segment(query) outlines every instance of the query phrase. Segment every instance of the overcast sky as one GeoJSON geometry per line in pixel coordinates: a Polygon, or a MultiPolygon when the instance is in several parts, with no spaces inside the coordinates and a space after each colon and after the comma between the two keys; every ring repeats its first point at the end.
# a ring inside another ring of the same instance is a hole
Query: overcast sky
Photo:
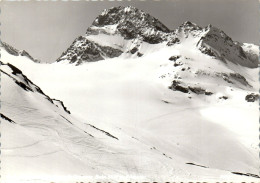
{"type": "Polygon", "coordinates": [[[72,2],[30,1],[13,1],[15,2],[5,1],[0,3],[1,9],[1,40],[13,46],[18,49],[23,49],[27,51],[34,57],[47,62],[52,62],[58,58],[62,52],[66,50],[76,37],[83,35],[94,20],[101,12],[104,9],[116,6],[124,6],[131,5],[143,10],[157,18],[169,28],[174,29],[178,27],[181,23],[189,20],[203,27],[209,24],[211,24],[221,29],[234,40],[244,42],[259,44],[259,4],[258,0],[165,0],[155,1],[151,0],[141,1],[134,0],[130,1],[125,0],[119,1],[112,1],[104,0],[102,1],[76,1],[72,2]]]}

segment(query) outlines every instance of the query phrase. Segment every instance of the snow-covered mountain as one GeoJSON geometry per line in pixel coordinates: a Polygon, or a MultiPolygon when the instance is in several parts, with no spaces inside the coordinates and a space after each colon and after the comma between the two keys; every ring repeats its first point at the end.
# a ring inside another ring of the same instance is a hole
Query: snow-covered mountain
{"type": "Polygon", "coordinates": [[[63,53],[57,61],[66,61],[70,63],[75,63],[78,65],[82,63],[87,62],[102,60],[106,58],[110,58],[117,57],[123,53],[135,54],[140,57],[144,54],[149,54],[149,52],[142,52],[139,50],[147,44],[144,43],[155,44],[161,44],[169,46],[173,46],[192,39],[196,42],[196,47],[204,53],[208,54],[224,61],[228,60],[244,66],[255,68],[258,64],[258,58],[252,56],[259,53],[252,53],[236,42],[235,42],[222,31],[212,25],[202,28],[195,24],[188,21],[184,23],[176,30],[170,30],[158,20],[143,11],[131,6],[125,7],[118,6],[110,9],[106,9],[98,16],[87,30],[86,34],[77,38],[72,44],[67,51],[63,53]]]}
{"type": "Polygon", "coordinates": [[[13,47],[10,45],[4,42],[0,42],[0,48],[4,49],[10,54],[16,56],[23,56],[28,58],[33,61],[37,63],[41,63],[41,61],[39,61],[39,60],[32,57],[27,51],[23,50],[18,50],[13,47]]]}
{"type": "Polygon", "coordinates": [[[117,7],[105,10],[97,17],[84,36],[78,37],[54,64],[40,64],[20,54],[13,54],[4,46],[1,50],[1,88],[2,145],[2,167],[1,174],[5,182],[42,182],[56,181],[60,182],[104,180],[109,181],[189,181],[255,181],[259,180],[258,115],[258,92],[259,88],[258,77],[258,46],[246,43],[235,42],[222,31],[210,25],[204,28],[190,22],[185,22],[178,28],[172,31],[150,15],[133,7],[117,7]]]}

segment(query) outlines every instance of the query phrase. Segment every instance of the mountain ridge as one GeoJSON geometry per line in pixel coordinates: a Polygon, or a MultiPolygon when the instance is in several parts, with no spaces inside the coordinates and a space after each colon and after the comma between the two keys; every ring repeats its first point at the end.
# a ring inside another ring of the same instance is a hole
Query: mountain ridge
{"type": "Polygon", "coordinates": [[[137,53],[139,57],[146,53],[138,53],[138,49],[144,42],[152,45],[165,44],[168,46],[175,46],[176,44],[180,44],[191,36],[195,39],[200,38],[197,42],[197,48],[203,53],[217,58],[224,61],[229,60],[243,66],[254,68],[258,66],[258,59],[250,53],[249,53],[240,46],[243,44],[235,42],[221,30],[211,25],[209,25],[203,28],[189,21],[187,21],[182,24],[175,30],[171,30],[168,28],[157,19],[153,17],[149,14],[132,6],[123,7],[119,6],[106,9],[94,20],[92,24],[87,30],[85,35],[77,38],[71,45],[57,60],[57,62],[68,60],[69,63],[75,63],[79,65],[85,62],[89,62],[102,60],[109,58],[117,57],[123,54],[130,53],[134,54],[137,53]],[[126,50],[118,48],[116,49],[110,46],[109,55],[107,52],[108,47],[102,48],[102,43],[95,42],[95,39],[88,39],[94,37],[103,36],[110,37],[110,43],[116,42],[120,39],[125,42],[120,46],[129,48],[126,50]],[[99,53],[88,49],[94,45],[102,49],[95,50],[99,53]],[[133,42],[139,42],[135,46],[133,42]]]}
{"type": "Polygon", "coordinates": [[[4,49],[10,54],[16,56],[23,56],[28,58],[34,62],[37,63],[41,63],[41,61],[31,56],[27,51],[23,50],[19,50],[17,49],[5,42],[0,41],[0,48],[2,47],[4,49]]]}

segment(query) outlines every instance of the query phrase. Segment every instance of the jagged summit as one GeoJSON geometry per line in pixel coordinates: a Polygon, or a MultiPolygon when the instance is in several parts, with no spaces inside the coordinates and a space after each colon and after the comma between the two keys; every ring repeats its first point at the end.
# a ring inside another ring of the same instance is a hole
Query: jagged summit
{"type": "MultiPolygon", "coordinates": [[[[92,25],[95,26],[99,27],[109,25],[117,25],[119,31],[123,31],[122,28],[127,25],[135,26],[134,27],[134,28],[139,30],[136,31],[142,31],[139,29],[145,28],[150,28],[156,30],[156,31],[169,32],[170,30],[157,19],[153,17],[147,13],[132,6],[130,6],[124,7],[120,6],[118,7],[114,7],[109,9],[105,9],[94,21],[92,25]]],[[[133,35],[128,35],[131,36],[135,36],[133,35]]]]}
{"type": "Polygon", "coordinates": [[[203,28],[194,23],[190,22],[191,21],[187,21],[183,23],[178,27],[177,31],[178,29],[178,32],[183,31],[186,33],[190,33],[199,32],[199,33],[203,32],[203,28]]]}
{"type": "Polygon", "coordinates": [[[186,21],[182,23],[179,28],[183,28],[191,30],[196,29],[202,30],[202,28],[196,24],[192,22],[188,21],[186,21]]]}
{"type": "Polygon", "coordinates": [[[102,60],[106,58],[111,58],[116,57],[120,55],[125,52],[130,53],[137,53],[140,57],[143,53],[136,52],[136,47],[140,46],[143,41],[150,44],[157,44],[163,42],[167,40],[169,35],[172,34],[170,30],[157,19],[153,17],[147,13],[132,6],[123,7],[119,6],[108,9],[105,9],[94,21],[90,27],[87,30],[86,34],[77,38],[72,44],[67,51],[62,54],[57,60],[59,62],[67,59],[71,63],[75,63],[78,65],[84,62],[90,62],[95,61],[102,60]],[[137,40],[132,44],[125,43],[128,41],[120,41],[117,37],[115,41],[108,38],[109,35],[113,36],[118,35],[125,40],[137,40]],[[98,37],[102,36],[106,37],[101,43],[98,37]],[[106,42],[106,46],[101,46],[106,42]],[[106,41],[107,37],[110,41],[106,41]]]}
{"type": "Polygon", "coordinates": [[[142,50],[143,45],[148,43],[152,46],[158,44],[164,44],[169,47],[179,44],[183,44],[188,39],[192,46],[192,49],[198,49],[203,53],[216,58],[224,62],[229,61],[247,67],[257,67],[258,61],[256,54],[251,52],[249,54],[248,49],[244,50],[241,45],[234,41],[226,34],[221,30],[209,24],[209,25],[203,28],[196,24],[189,21],[184,22],[176,30],[171,30],[164,25],[160,21],[149,14],[132,6],[123,7],[121,6],[106,9],[94,20],[92,24],[87,30],[85,35],[77,38],[68,49],[57,60],[58,62],[65,61],[78,65],[87,62],[97,61],[121,56],[122,54],[129,57],[135,56],[140,57],[146,54],[146,50],[142,50]]]}
{"type": "Polygon", "coordinates": [[[128,40],[133,39],[140,37],[146,42],[153,44],[159,43],[163,41],[163,37],[165,37],[165,34],[170,32],[170,29],[169,29],[157,19],[147,13],[132,6],[124,7],[120,6],[119,7],[115,7],[108,9],[106,9],[96,18],[92,24],[87,30],[86,34],[88,35],[97,34],[101,32],[108,34],[118,34],[128,40]],[[109,30],[105,30],[105,28],[109,30]]]}

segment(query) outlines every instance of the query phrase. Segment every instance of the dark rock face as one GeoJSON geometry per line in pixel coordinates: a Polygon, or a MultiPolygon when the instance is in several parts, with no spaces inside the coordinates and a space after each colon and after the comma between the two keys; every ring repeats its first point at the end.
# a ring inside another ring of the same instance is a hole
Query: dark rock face
{"type": "Polygon", "coordinates": [[[175,80],[171,83],[173,84],[168,88],[176,91],[184,92],[182,93],[188,93],[189,91],[189,89],[179,84],[181,83],[175,80]]]}
{"type": "Polygon", "coordinates": [[[209,96],[213,94],[212,92],[205,91],[205,95],[208,95],[209,96]]]}
{"type": "Polygon", "coordinates": [[[135,54],[138,50],[139,49],[135,47],[131,49],[130,52],[131,54],[135,54]]]}
{"type": "Polygon", "coordinates": [[[8,63],[9,64],[5,64],[2,62],[0,62],[1,67],[0,72],[1,70],[1,73],[6,75],[10,78],[20,87],[24,90],[28,92],[37,92],[42,95],[48,100],[52,103],[53,103],[52,99],[47,95],[37,86],[23,74],[21,70],[20,70],[14,66],[8,63]],[[3,67],[7,67],[13,71],[10,73],[5,72],[3,68],[3,67]],[[18,76],[19,78],[19,79],[17,78],[18,76]]]}
{"type": "Polygon", "coordinates": [[[217,58],[217,54],[216,56],[215,52],[213,52],[211,48],[205,47],[201,47],[199,48],[201,52],[212,57],[217,58]]]}
{"type": "Polygon", "coordinates": [[[243,48],[243,51],[246,56],[246,58],[247,58],[253,62],[255,63],[259,63],[259,55],[258,57],[259,53],[258,52],[254,52],[253,49],[254,49],[254,45],[252,44],[242,44],[238,42],[236,42],[234,43],[242,47],[240,48],[243,48]],[[247,49],[244,49],[245,48],[247,49]]]}
{"type": "MultiPolygon", "coordinates": [[[[59,104],[62,108],[63,110],[69,114],[71,114],[71,112],[66,108],[64,104],[61,100],[53,99],[52,100],[55,104],[58,103],[59,103],[59,104]]],[[[58,105],[55,106],[60,107],[58,105]]]]}
{"type": "Polygon", "coordinates": [[[117,140],[120,140],[115,136],[113,135],[108,132],[98,128],[90,124],[86,124],[93,128],[103,133],[108,136],[117,140]]]}
{"type": "Polygon", "coordinates": [[[144,55],[142,53],[138,52],[137,55],[138,57],[142,57],[144,55]]]}
{"type": "Polygon", "coordinates": [[[0,113],[0,117],[3,119],[7,120],[8,122],[16,124],[15,123],[15,122],[6,116],[4,114],[0,113]]]}
{"type": "Polygon", "coordinates": [[[174,63],[174,67],[177,67],[183,65],[183,63],[181,62],[175,61],[174,63]]]}
{"type": "Polygon", "coordinates": [[[251,86],[245,78],[245,77],[238,73],[230,73],[230,78],[237,81],[238,82],[246,86],[250,86],[251,88],[251,86]]]}
{"type": "Polygon", "coordinates": [[[172,56],[168,59],[171,61],[175,61],[181,57],[179,56],[172,56]]]}
{"type": "Polygon", "coordinates": [[[223,97],[219,97],[219,99],[222,99],[227,100],[229,98],[226,96],[221,96],[223,97]]]}
{"type": "Polygon", "coordinates": [[[247,95],[246,94],[245,100],[248,102],[253,102],[258,101],[259,97],[259,95],[257,94],[252,93],[247,95]]]}
{"type": "Polygon", "coordinates": [[[191,86],[187,87],[194,93],[199,94],[205,94],[206,91],[203,89],[199,87],[189,87],[191,86]]]}
{"type": "Polygon", "coordinates": [[[76,39],[66,52],[65,51],[57,61],[58,62],[64,60],[69,60],[69,63],[76,63],[76,65],[78,65],[84,62],[91,62],[95,61],[104,60],[104,57],[107,57],[112,58],[120,56],[122,53],[122,51],[117,49],[111,48],[113,47],[102,46],[96,43],[92,42],[85,38],[81,36],[80,37],[76,39]]]}
{"type": "Polygon", "coordinates": [[[190,87],[192,86],[185,87],[184,85],[180,85],[182,84],[178,81],[174,80],[172,83],[172,85],[168,88],[171,89],[175,91],[179,91],[185,93],[193,92],[194,93],[198,95],[202,94],[207,95],[209,96],[213,94],[212,92],[207,91],[204,89],[200,87],[190,87]]]}
{"type": "Polygon", "coordinates": [[[33,83],[27,78],[27,77],[22,74],[21,70],[20,70],[14,66],[8,63],[9,64],[3,64],[1,61],[1,65],[6,66],[8,66],[12,71],[11,75],[12,73],[15,76],[21,75],[24,80],[24,82],[18,80],[14,77],[10,75],[2,70],[0,71],[4,74],[5,74],[14,80],[14,82],[18,85],[23,89],[27,91],[29,91],[33,92],[33,90],[30,85],[33,83]]]}
{"type": "MultiPolygon", "coordinates": [[[[6,64],[12,69],[12,74],[17,75],[18,74],[22,74],[22,71],[17,68],[9,63],[6,64]]],[[[1,65],[4,65],[2,62],[1,65]]]]}
{"type": "Polygon", "coordinates": [[[180,43],[180,42],[179,38],[172,38],[167,44],[167,46],[172,46],[172,45],[180,43]]]}
{"type": "Polygon", "coordinates": [[[185,163],[189,165],[198,166],[204,168],[210,168],[202,165],[201,165],[193,163],[185,163]]]}
{"type": "Polygon", "coordinates": [[[230,79],[229,75],[225,73],[216,73],[215,75],[218,77],[220,77],[225,81],[228,83],[234,84],[233,83],[230,79]]]}
{"type": "Polygon", "coordinates": [[[193,87],[189,86],[188,89],[192,92],[198,95],[202,94],[207,95],[209,96],[213,94],[212,92],[207,91],[204,89],[200,87],[193,87]]]}
{"type": "Polygon", "coordinates": [[[1,42],[1,44],[9,54],[16,56],[19,56],[19,50],[18,50],[7,44],[8,43],[1,42]]]}
{"type": "Polygon", "coordinates": [[[260,178],[260,176],[259,176],[255,174],[247,173],[235,172],[231,172],[231,173],[244,176],[252,177],[256,178],[260,178]]]}
{"type": "Polygon", "coordinates": [[[118,31],[124,38],[130,40],[128,39],[133,39],[137,37],[135,36],[139,33],[136,33],[135,28],[133,24],[133,23],[126,21],[128,22],[123,22],[123,23],[117,26],[118,31]]]}
{"type": "Polygon", "coordinates": [[[157,35],[150,35],[144,36],[144,42],[147,42],[151,44],[157,44],[162,42],[166,39],[163,39],[162,35],[159,34],[159,36],[157,35]]]}
{"type": "Polygon", "coordinates": [[[209,26],[205,28],[206,34],[202,36],[200,40],[197,45],[201,51],[201,52],[210,56],[212,56],[221,60],[222,60],[224,63],[226,59],[236,64],[237,64],[251,68],[256,68],[258,64],[258,62],[247,57],[247,55],[242,48],[238,43],[234,41],[222,31],[217,28],[210,25],[209,26]]]}
{"type": "Polygon", "coordinates": [[[248,83],[248,82],[245,77],[238,73],[216,73],[214,74],[218,77],[222,77],[221,78],[228,83],[233,84],[237,82],[245,86],[253,87],[248,83]]]}

